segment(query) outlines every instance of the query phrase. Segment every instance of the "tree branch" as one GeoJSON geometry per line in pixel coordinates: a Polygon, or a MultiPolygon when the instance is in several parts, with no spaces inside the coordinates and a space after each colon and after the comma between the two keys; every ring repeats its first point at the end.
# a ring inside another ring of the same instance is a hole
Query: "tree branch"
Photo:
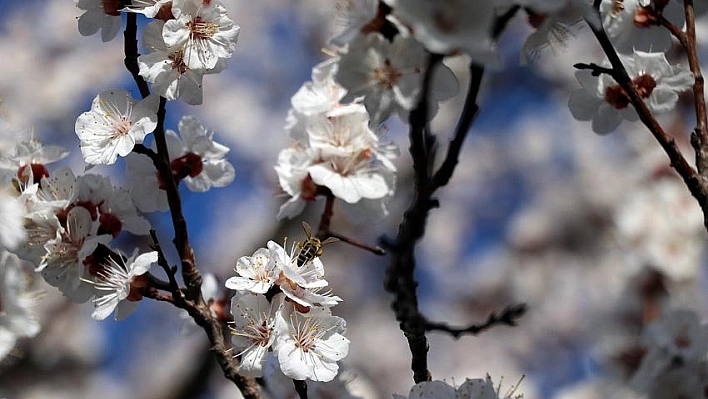
{"type": "Polygon", "coordinates": [[[521,318],[527,311],[527,304],[516,304],[518,305],[509,306],[503,309],[501,314],[497,315],[494,311],[490,314],[485,322],[481,324],[473,324],[469,326],[460,328],[452,327],[445,323],[439,323],[426,321],[426,331],[440,331],[448,333],[456,339],[463,335],[476,335],[497,325],[517,326],[517,319],[521,318]]]}
{"type": "MultiPolygon", "coordinates": [[[[605,53],[612,67],[611,75],[624,90],[635,109],[640,119],[659,143],[669,158],[671,165],[681,177],[693,196],[697,199],[704,213],[704,224],[708,230],[708,188],[705,178],[699,174],[688,162],[683,155],[674,139],[663,129],[651,112],[637,91],[604,29],[601,24],[599,26],[591,21],[590,16],[586,14],[585,19],[605,53]]],[[[598,2],[596,1],[595,13],[594,17],[599,18],[598,2]]]]}
{"type": "Polygon", "coordinates": [[[139,57],[137,37],[137,13],[126,13],[127,17],[126,28],[124,32],[124,50],[125,54],[124,63],[127,69],[131,74],[137,85],[143,99],[151,94],[148,87],[147,83],[139,73],[138,57],[139,57]]]}
{"type": "Polygon", "coordinates": [[[686,52],[690,69],[694,76],[694,82],[693,89],[696,119],[696,127],[692,136],[691,142],[696,152],[696,164],[699,173],[703,178],[708,178],[708,128],[705,97],[704,92],[704,80],[700,66],[700,62],[697,51],[695,19],[693,4],[693,0],[684,0],[685,10],[686,26],[685,41],[681,42],[686,52]]]}

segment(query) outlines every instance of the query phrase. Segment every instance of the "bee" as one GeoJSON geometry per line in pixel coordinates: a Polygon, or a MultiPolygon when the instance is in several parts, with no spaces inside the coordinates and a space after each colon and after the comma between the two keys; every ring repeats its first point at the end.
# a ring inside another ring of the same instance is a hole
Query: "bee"
{"type": "Polygon", "coordinates": [[[332,236],[323,241],[312,235],[312,230],[310,225],[306,222],[302,222],[302,225],[307,237],[306,240],[297,243],[298,250],[297,257],[297,265],[302,266],[323,254],[323,250],[322,247],[327,244],[339,241],[340,240],[332,236]]]}

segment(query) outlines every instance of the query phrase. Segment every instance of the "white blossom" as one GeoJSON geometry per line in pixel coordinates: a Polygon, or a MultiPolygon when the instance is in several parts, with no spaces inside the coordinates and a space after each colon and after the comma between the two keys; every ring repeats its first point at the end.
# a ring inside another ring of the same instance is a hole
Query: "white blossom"
{"type": "Polygon", "coordinates": [[[157,125],[157,96],[151,96],[137,103],[125,90],[108,90],[101,93],[93,100],[91,110],[80,115],[77,119],[75,129],[77,135],[81,141],[81,150],[86,162],[90,164],[114,164],[118,156],[125,156],[130,153],[136,144],[142,143],[145,136],[153,131],[157,125]]]}
{"type": "Polygon", "coordinates": [[[236,356],[241,356],[238,372],[244,376],[257,377],[263,376],[267,355],[276,338],[275,328],[276,324],[276,317],[283,305],[283,295],[275,295],[269,303],[265,296],[245,291],[234,295],[231,304],[231,310],[234,320],[230,328],[232,335],[232,342],[237,352],[236,356]]]}
{"type": "Polygon", "coordinates": [[[86,36],[90,36],[101,30],[101,38],[103,42],[107,42],[113,39],[118,33],[121,27],[121,23],[120,10],[117,8],[120,2],[113,0],[74,0],[74,4],[80,9],[86,11],[78,19],[78,28],[81,35],[86,36]]]}
{"type": "Polygon", "coordinates": [[[162,32],[165,44],[171,49],[181,49],[185,66],[194,69],[211,69],[215,67],[219,59],[230,58],[234,50],[240,29],[227,15],[226,10],[218,1],[203,2],[196,0],[173,0],[172,7],[172,12],[175,18],[167,21],[164,26],[162,32]]]}
{"type": "Polygon", "coordinates": [[[142,297],[141,289],[145,287],[146,281],[140,281],[138,277],[146,273],[153,263],[157,262],[159,254],[155,251],[149,252],[138,255],[137,247],[131,257],[124,261],[121,254],[116,254],[121,259],[116,261],[115,256],[108,256],[106,260],[100,267],[93,280],[89,280],[97,292],[93,299],[95,309],[91,317],[97,320],[103,320],[115,311],[115,320],[121,320],[133,313],[142,297]]]}
{"type": "Polygon", "coordinates": [[[83,302],[89,299],[91,295],[91,287],[83,281],[89,276],[83,261],[97,248],[98,244],[107,244],[111,239],[111,235],[95,235],[98,226],[93,223],[90,212],[82,207],[78,206],[71,209],[66,216],[66,227],[57,231],[56,237],[48,241],[44,246],[46,253],[37,269],[49,284],[58,288],[64,295],[77,302],[83,302]]]}
{"type": "MultiPolygon", "coordinates": [[[[239,276],[235,276],[228,279],[225,283],[226,287],[233,290],[246,290],[255,293],[265,294],[273,285],[278,278],[280,271],[278,264],[273,258],[270,249],[266,248],[260,248],[251,256],[246,256],[239,258],[235,269],[239,276]]],[[[269,248],[277,244],[269,242],[268,245],[269,248]]]]}
{"type": "MultiPolygon", "coordinates": [[[[575,75],[583,88],[571,93],[568,105],[575,119],[582,121],[592,121],[593,131],[600,134],[605,134],[615,130],[624,119],[632,121],[637,120],[637,114],[626,93],[612,77],[604,73],[599,76],[592,76],[591,70],[578,70],[575,75]]],[[[678,101],[678,94],[690,88],[695,80],[689,70],[682,66],[674,66],[669,64],[663,53],[648,53],[635,51],[632,57],[619,55],[634,86],[651,112],[664,113],[673,109],[678,101]]],[[[604,66],[609,65],[605,61],[604,66]]]]}
{"type": "Polygon", "coordinates": [[[147,53],[138,57],[139,74],[152,84],[153,90],[170,101],[180,98],[188,104],[193,105],[199,105],[203,102],[202,85],[203,75],[221,72],[225,67],[225,62],[221,59],[210,69],[190,67],[185,62],[183,47],[170,48],[165,44],[162,34],[165,23],[161,21],[152,21],[145,29],[143,35],[143,46],[147,49],[147,53]]]}
{"type": "MultiPolygon", "coordinates": [[[[350,42],[346,53],[341,56],[339,68],[336,77],[337,81],[347,92],[343,102],[351,102],[362,95],[364,104],[371,117],[371,124],[377,124],[386,120],[391,113],[396,112],[403,118],[417,105],[422,88],[423,75],[427,65],[427,51],[413,38],[398,34],[391,43],[378,32],[359,36],[350,42]]],[[[438,92],[435,88],[456,88],[456,80],[453,74],[445,65],[441,65],[438,72],[434,90],[438,92]],[[441,78],[447,82],[440,82],[441,78]]],[[[441,99],[449,97],[457,91],[434,96],[441,99]]]]}
{"type": "Polygon", "coordinates": [[[473,61],[482,64],[498,62],[492,38],[492,24],[494,20],[496,3],[492,1],[442,0],[437,1],[417,0],[385,0],[393,8],[393,12],[401,21],[409,26],[414,35],[430,52],[444,54],[461,51],[469,55],[473,61]]]}
{"type": "MultiPolygon", "coordinates": [[[[672,44],[672,39],[669,31],[663,27],[658,25],[653,10],[644,7],[641,0],[603,0],[599,7],[603,17],[603,24],[608,35],[612,40],[615,47],[618,51],[631,54],[635,50],[653,52],[664,52],[670,49],[672,44]]],[[[676,25],[681,26],[683,22],[683,8],[676,3],[671,2],[663,9],[662,16],[676,25]]]]}
{"type": "Polygon", "coordinates": [[[679,372],[679,376],[692,369],[703,366],[708,348],[708,326],[700,322],[696,313],[690,310],[673,310],[666,313],[647,327],[642,335],[642,345],[647,350],[641,361],[641,365],[632,378],[630,385],[641,392],[651,392],[660,387],[661,379],[671,372],[679,372]]]}
{"type": "Polygon", "coordinates": [[[325,309],[313,309],[304,315],[296,311],[287,305],[278,313],[276,325],[277,338],[273,344],[273,348],[279,362],[281,369],[285,375],[296,380],[331,381],[336,376],[339,369],[337,362],[347,355],[350,341],[343,335],[346,329],[346,322],[342,318],[333,316],[325,309]]]}

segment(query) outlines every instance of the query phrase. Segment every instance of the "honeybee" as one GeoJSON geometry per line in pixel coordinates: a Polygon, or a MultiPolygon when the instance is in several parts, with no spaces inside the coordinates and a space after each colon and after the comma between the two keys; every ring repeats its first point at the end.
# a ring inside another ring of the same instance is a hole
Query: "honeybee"
{"type": "Polygon", "coordinates": [[[310,225],[303,221],[302,225],[307,237],[305,240],[297,243],[298,250],[297,257],[297,265],[302,266],[323,254],[323,250],[322,247],[327,244],[339,241],[340,240],[334,237],[330,237],[322,241],[318,238],[312,235],[312,230],[310,225]]]}

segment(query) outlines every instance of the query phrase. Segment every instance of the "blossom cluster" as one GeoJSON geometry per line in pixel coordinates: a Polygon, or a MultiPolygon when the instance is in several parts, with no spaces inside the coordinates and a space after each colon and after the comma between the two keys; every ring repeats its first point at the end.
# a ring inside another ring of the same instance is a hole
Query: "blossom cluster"
{"type": "MultiPolygon", "coordinates": [[[[676,2],[651,2],[647,0],[603,0],[600,5],[602,24],[618,54],[622,64],[631,80],[631,84],[651,113],[658,114],[669,112],[675,108],[680,93],[690,90],[694,83],[694,77],[687,66],[671,64],[664,53],[671,48],[672,41],[669,31],[659,23],[663,20],[680,27],[683,23],[683,8],[676,2]]],[[[632,121],[638,120],[637,112],[631,104],[628,93],[615,80],[615,76],[584,69],[576,72],[576,77],[582,87],[571,94],[568,105],[574,117],[581,121],[592,121],[592,128],[596,133],[605,134],[614,131],[623,120],[632,121]]],[[[606,68],[611,66],[609,61],[603,61],[600,66],[606,68]]]]}
{"type": "Polygon", "coordinates": [[[134,0],[127,8],[120,8],[121,1],[78,0],[75,5],[86,12],[78,20],[79,32],[83,35],[93,35],[100,30],[103,42],[110,41],[116,36],[121,26],[121,13],[127,12],[138,13],[154,20],[148,24],[143,33],[143,45],[148,53],[138,58],[139,74],[147,81],[151,83],[154,91],[168,100],[183,99],[186,103],[194,105],[202,103],[202,79],[205,74],[220,73],[225,67],[225,60],[231,57],[234,50],[240,29],[228,16],[226,8],[217,0],[208,1],[196,0],[134,0]]]}
{"type": "MultiPolygon", "coordinates": [[[[33,265],[44,280],[75,302],[94,302],[94,319],[104,319],[114,312],[117,320],[128,316],[151,288],[146,273],[157,260],[157,251],[142,252],[136,247],[128,257],[111,245],[123,232],[146,236],[152,226],[142,213],[168,210],[164,186],[149,156],[131,153],[135,144],[154,129],[154,113],[147,104],[150,98],[135,105],[127,92],[114,90],[102,93],[94,100],[92,110],[79,116],[76,125],[77,133],[82,140],[82,152],[87,163],[113,163],[118,155],[127,155],[127,188],[114,186],[106,175],[92,174],[75,175],[71,169],[62,167],[50,172],[48,165],[67,156],[69,151],[57,146],[44,146],[37,140],[21,141],[11,150],[0,154],[0,167],[7,185],[15,188],[0,192],[0,244],[3,250],[1,283],[13,287],[3,291],[2,312],[8,312],[8,318],[0,318],[0,328],[17,313],[29,320],[23,325],[31,327],[8,329],[17,337],[35,335],[37,326],[22,305],[28,301],[18,299],[28,296],[16,273],[17,256],[33,265]],[[124,131],[126,135],[110,138],[110,132],[124,131]]],[[[174,181],[183,181],[190,190],[201,192],[228,185],[234,178],[234,168],[225,158],[228,148],[214,141],[213,136],[194,116],[184,116],[179,124],[179,134],[168,129],[165,133],[170,155],[170,167],[174,181]]],[[[7,339],[2,345],[10,345],[15,341],[7,339]]],[[[23,326],[18,322],[11,322],[15,326],[23,326]]]]}
{"type": "Polygon", "coordinates": [[[344,104],[340,103],[346,92],[334,79],[339,66],[337,57],[320,64],[313,69],[313,81],[305,83],[292,99],[292,108],[289,114],[286,127],[292,139],[292,144],[280,152],[275,169],[282,189],[291,197],[281,208],[277,218],[293,218],[303,210],[307,201],[315,201],[317,196],[330,193],[350,206],[359,207],[362,213],[375,220],[386,214],[386,203],[393,194],[396,168],[391,161],[397,154],[395,146],[385,144],[370,126],[370,119],[366,107],[360,103],[344,104]]]}
{"type": "Polygon", "coordinates": [[[295,380],[330,381],[337,375],[339,368],[337,362],[347,355],[350,341],[343,335],[346,329],[345,319],[332,315],[330,309],[342,299],[322,290],[329,284],[324,278],[324,266],[318,257],[307,256],[307,242],[293,244],[290,254],[275,242],[269,241],[266,248],[260,248],[251,256],[240,257],[235,268],[239,275],[226,280],[225,287],[237,291],[231,303],[231,312],[234,318],[231,328],[233,345],[240,359],[239,373],[243,375],[261,377],[264,372],[269,352],[273,355],[284,375],[295,380]]]}

